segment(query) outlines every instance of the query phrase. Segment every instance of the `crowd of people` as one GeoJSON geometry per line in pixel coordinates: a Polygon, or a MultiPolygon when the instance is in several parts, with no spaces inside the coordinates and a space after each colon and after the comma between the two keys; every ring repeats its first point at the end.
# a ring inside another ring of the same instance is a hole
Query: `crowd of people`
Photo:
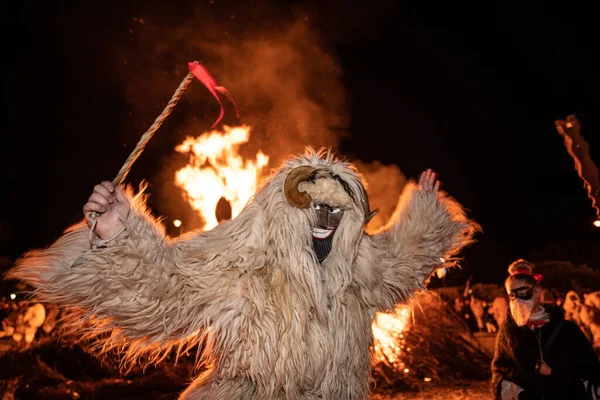
{"type": "MultiPolygon", "coordinates": [[[[561,309],[565,319],[574,322],[592,345],[598,357],[600,358],[600,290],[580,292],[573,290],[563,293],[553,288],[541,288],[540,303],[545,306],[555,306],[561,309]]],[[[509,311],[509,297],[505,292],[496,296],[491,300],[481,299],[471,293],[468,281],[462,296],[453,298],[453,309],[472,333],[478,332],[497,333],[499,328],[506,319],[509,311]]]]}
{"type": "Polygon", "coordinates": [[[440,293],[457,317],[463,321],[466,328],[476,335],[486,333],[495,337],[495,349],[492,364],[492,390],[497,400],[560,399],[600,400],[600,290],[574,291],[563,292],[551,287],[542,287],[543,275],[534,272],[535,264],[520,258],[510,265],[504,287],[479,284],[471,287],[470,278],[462,290],[455,288],[440,293]]]}
{"type": "Polygon", "coordinates": [[[569,291],[566,296],[562,307],[565,313],[565,318],[572,321],[578,325],[592,344],[598,356],[600,357],[600,291],[589,293],[580,294],[575,291],[569,291]]]}
{"type": "Polygon", "coordinates": [[[461,297],[454,298],[453,303],[453,310],[463,321],[472,333],[481,332],[495,333],[506,318],[508,307],[508,302],[506,296],[497,296],[491,301],[477,298],[474,294],[466,294],[461,297]]]}

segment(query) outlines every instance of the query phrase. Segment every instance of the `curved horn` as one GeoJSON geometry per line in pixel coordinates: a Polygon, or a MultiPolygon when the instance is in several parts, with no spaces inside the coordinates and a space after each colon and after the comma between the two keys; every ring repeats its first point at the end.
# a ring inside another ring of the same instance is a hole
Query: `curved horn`
{"type": "Polygon", "coordinates": [[[363,209],[365,214],[364,225],[368,224],[370,221],[380,210],[379,208],[373,209],[375,210],[370,210],[370,206],[367,192],[364,187],[363,188],[361,184],[362,191],[364,196],[362,200],[363,209]]]}
{"type": "Polygon", "coordinates": [[[310,166],[301,166],[295,168],[287,174],[284,184],[284,194],[289,203],[299,208],[309,208],[312,201],[311,197],[308,193],[298,191],[298,184],[307,180],[314,172],[315,168],[310,166]]]}
{"type": "Polygon", "coordinates": [[[364,224],[368,224],[370,221],[380,210],[381,209],[377,208],[376,209],[370,212],[365,216],[365,220],[364,224]]]}

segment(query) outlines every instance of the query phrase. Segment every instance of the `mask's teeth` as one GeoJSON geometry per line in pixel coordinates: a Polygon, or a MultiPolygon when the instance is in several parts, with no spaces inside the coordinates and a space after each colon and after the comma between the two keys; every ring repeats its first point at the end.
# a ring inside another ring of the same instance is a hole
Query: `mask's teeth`
{"type": "Polygon", "coordinates": [[[316,227],[312,229],[312,233],[313,237],[320,239],[322,239],[326,238],[332,234],[334,230],[330,229],[316,228],[316,227]]]}

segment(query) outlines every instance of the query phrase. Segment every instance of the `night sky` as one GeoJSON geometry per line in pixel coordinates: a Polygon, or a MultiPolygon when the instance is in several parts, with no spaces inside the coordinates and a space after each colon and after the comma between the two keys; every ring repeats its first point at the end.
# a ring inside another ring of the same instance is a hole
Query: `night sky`
{"type": "MultiPolygon", "coordinates": [[[[511,261],[521,256],[532,260],[565,259],[600,267],[599,230],[591,225],[596,215],[553,122],[575,112],[597,163],[600,149],[600,121],[596,55],[598,27],[594,11],[572,2],[554,5],[500,2],[417,4],[421,2],[368,1],[351,7],[344,1],[254,3],[250,6],[216,0],[175,2],[113,2],[111,7],[100,2],[25,2],[3,12],[5,41],[3,70],[5,113],[2,138],[3,190],[0,218],[0,254],[15,259],[28,249],[48,246],[68,225],[81,219],[81,209],[96,182],[112,179],[143,132],[158,115],[184,75],[187,62],[200,58],[235,95],[248,122],[270,119],[270,108],[293,122],[295,114],[273,99],[289,95],[289,90],[272,90],[269,98],[250,95],[243,81],[271,61],[261,58],[269,41],[282,35],[308,54],[291,63],[298,69],[284,84],[292,85],[297,72],[316,77],[307,95],[328,113],[316,137],[306,136],[306,146],[330,140],[340,154],[361,161],[396,165],[406,177],[415,178],[425,167],[438,171],[444,188],[465,206],[484,229],[477,242],[463,253],[462,270],[452,273],[451,282],[460,284],[472,275],[475,282],[501,282],[511,261]],[[233,71],[233,55],[256,50],[261,54],[233,71]],[[326,77],[335,75],[337,84],[331,84],[326,77]]],[[[156,187],[172,164],[173,147],[182,141],[191,122],[207,131],[219,111],[214,101],[197,81],[132,169],[128,182],[150,181],[151,205],[160,216],[187,205],[171,198],[168,207],[160,204],[167,195],[156,187]]],[[[287,130],[257,129],[258,145],[272,146],[287,130]]],[[[233,123],[231,108],[225,122],[233,123]]]]}

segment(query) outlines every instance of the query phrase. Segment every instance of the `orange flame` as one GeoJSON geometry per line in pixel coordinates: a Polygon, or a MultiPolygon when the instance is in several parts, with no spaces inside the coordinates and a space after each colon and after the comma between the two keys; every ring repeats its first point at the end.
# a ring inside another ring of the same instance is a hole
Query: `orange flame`
{"type": "Polygon", "coordinates": [[[392,366],[399,369],[405,365],[401,361],[401,357],[402,351],[410,351],[409,347],[405,349],[403,344],[410,314],[410,309],[408,305],[397,305],[393,313],[384,313],[378,312],[372,326],[374,338],[374,351],[375,361],[380,362],[387,362],[392,366]]]}
{"type": "Polygon", "coordinates": [[[223,196],[230,204],[232,211],[232,219],[239,214],[255,191],[260,172],[269,163],[269,157],[259,150],[254,161],[244,160],[238,153],[239,146],[248,142],[250,135],[250,127],[246,126],[232,127],[225,126],[224,131],[214,130],[195,138],[188,137],[183,143],[176,147],[176,151],[190,155],[190,164],[176,172],[175,183],[184,190],[191,207],[199,212],[205,221],[204,230],[210,230],[219,224],[215,213],[216,205],[223,196]]]}

